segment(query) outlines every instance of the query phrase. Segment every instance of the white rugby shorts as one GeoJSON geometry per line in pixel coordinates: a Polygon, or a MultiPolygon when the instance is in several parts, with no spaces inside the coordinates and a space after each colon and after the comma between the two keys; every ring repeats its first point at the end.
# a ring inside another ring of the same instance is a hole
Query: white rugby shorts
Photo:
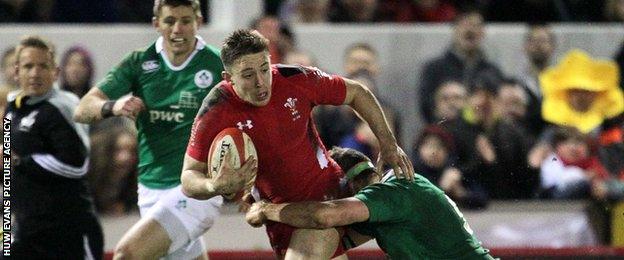
{"type": "Polygon", "coordinates": [[[182,192],[181,185],[168,189],[152,189],[140,184],[138,186],[138,204],[140,212],[142,218],[153,218],[166,230],[172,243],[168,251],[168,259],[185,259],[195,258],[206,251],[202,235],[213,225],[215,220],[220,214],[223,199],[220,195],[207,200],[198,200],[187,197],[182,192]]]}

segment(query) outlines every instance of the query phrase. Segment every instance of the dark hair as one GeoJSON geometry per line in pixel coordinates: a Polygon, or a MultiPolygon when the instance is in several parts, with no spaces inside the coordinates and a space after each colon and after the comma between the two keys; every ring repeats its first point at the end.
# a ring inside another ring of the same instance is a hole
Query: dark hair
{"type": "Polygon", "coordinates": [[[52,64],[56,64],[55,61],[55,48],[52,44],[40,37],[35,35],[31,35],[23,37],[19,43],[16,48],[16,53],[15,51],[16,58],[16,62],[19,62],[19,58],[21,51],[25,48],[30,47],[40,49],[48,52],[50,56],[52,64]]]}
{"type": "MultiPolygon", "coordinates": [[[[346,172],[357,164],[361,162],[371,161],[367,156],[360,152],[354,149],[338,147],[335,146],[329,151],[330,155],[335,162],[341,167],[344,172],[346,172]]],[[[368,169],[363,171],[352,179],[351,181],[366,180],[372,175],[377,173],[372,169],[368,169]]]]}
{"type": "Polygon", "coordinates": [[[66,51],[62,56],[60,66],[61,68],[59,81],[61,89],[73,92],[80,97],[84,96],[88,92],[92,85],[93,74],[94,70],[94,65],[92,60],[91,55],[86,49],[80,46],[73,46],[66,51]],[[71,87],[67,85],[65,67],[66,67],[70,57],[73,53],[78,53],[83,56],[87,70],[87,79],[85,83],[77,89],[71,87]]]}
{"type": "Polygon", "coordinates": [[[224,41],[221,52],[221,59],[226,70],[239,58],[245,55],[268,51],[268,40],[257,31],[248,29],[239,29],[230,34],[224,41]]]}
{"type": "Polygon", "coordinates": [[[375,49],[369,44],[368,43],[358,42],[359,43],[355,43],[348,46],[345,51],[345,58],[353,51],[357,49],[361,49],[371,53],[375,56],[377,57],[377,53],[375,49]]]}
{"type": "Polygon", "coordinates": [[[0,62],[0,68],[4,69],[6,67],[5,62],[10,56],[15,54],[16,50],[16,48],[17,47],[13,46],[9,48],[7,48],[3,53],[0,62]]]}
{"type": "Polygon", "coordinates": [[[568,140],[576,140],[581,141],[588,144],[589,147],[589,140],[587,136],[581,132],[576,128],[568,126],[560,126],[555,129],[552,139],[552,146],[555,147],[561,143],[562,143],[568,140]]]}
{"type": "Polygon", "coordinates": [[[168,6],[174,7],[183,6],[188,6],[192,8],[195,13],[197,17],[202,17],[201,11],[200,4],[199,0],[155,0],[154,2],[153,13],[154,17],[158,17],[163,6],[167,5],[168,6]]]}

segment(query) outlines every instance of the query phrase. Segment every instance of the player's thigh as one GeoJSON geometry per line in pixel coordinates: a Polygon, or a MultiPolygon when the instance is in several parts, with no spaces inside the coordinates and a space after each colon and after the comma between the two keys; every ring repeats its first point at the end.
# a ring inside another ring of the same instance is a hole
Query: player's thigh
{"type": "Polygon", "coordinates": [[[132,258],[147,259],[156,259],[167,254],[171,241],[164,227],[157,221],[150,217],[140,219],[124,236],[123,236],[117,246],[115,257],[122,256],[116,254],[125,254],[126,258],[129,254],[132,258]]]}
{"type": "Polygon", "coordinates": [[[138,199],[137,204],[139,208],[140,216],[144,218],[151,209],[151,208],[155,206],[157,202],[167,194],[173,190],[173,188],[167,189],[153,189],[143,185],[139,183],[138,186],[138,199]]]}
{"type": "MultiPolygon", "coordinates": [[[[187,238],[193,241],[201,237],[207,230],[211,228],[215,220],[220,215],[223,199],[220,195],[207,200],[198,200],[185,196],[181,190],[181,186],[178,186],[161,199],[155,206],[154,213],[151,212],[147,215],[152,215],[165,226],[169,226],[167,222],[172,217],[177,220],[177,223],[171,223],[171,227],[178,223],[182,223],[184,229],[179,232],[186,232],[187,238]],[[171,216],[159,216],[164,213],[171,213],[171,216]]],[[[178,232],[170,232],[172,236],[179,236],[178,232]]]]}
{"type": "Polygon", "coordinates": [[[284,259],[330,259],[335,254],[340,242],[340,238],[341,234],[334,228],[320,230],[316,229],[297,229],[292,234],[289,246],[284,259]]]}

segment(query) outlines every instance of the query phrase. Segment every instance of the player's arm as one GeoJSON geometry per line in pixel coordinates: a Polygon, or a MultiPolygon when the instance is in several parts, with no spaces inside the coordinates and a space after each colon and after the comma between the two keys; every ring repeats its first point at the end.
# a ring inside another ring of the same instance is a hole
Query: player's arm
{"type": "MultiPolygon", "coordinates": [[[[206,200],[219,195],[230,195],[236,193],[245,187],[246,184],[254,177],[257,170],[257,160],[250,156],[243,165],[238,169],[233,169],[229,163],[222,163],[221,168],[213,176],[209,176],[207,162],[199,161],[186,154],[184,160],[181,178],[183,193],[189,197],[200,200],[206,200]]],[[[230,162],[229,151],[224,158],[224,162],[230,162]]]]}
{"type": "Polygon", "coordinates": [[[380,158],[384,162],[377,162],[378,167],[383,167],[383,163],[387,163],[393,167],[396,176],[400,178],[406,178],[412,181],[414,171],[411,162],[403,150],[398,146],[397,141],[394,135],[391,131],[387,120],[383,112],[379,103],[371,91],[364,85],[356,81],[348,79],[344,79],[346,87],[346,95],[344,104],[348,105],[354,109],[369,125],[371,129],[379,141],[381,152],[380,158]]]}
{"type": "Polygon", "coordinates": [[[78,122],[90,124],[111,116],[124,116],[135,119],[139,112],[145,108],[143,101],[139,98],[131,95],[125,96],[117,100],[110,100],[104,92],[97,87],[93,87],[81,100],[74,113],[74,120],[78,122]]]}
{"type": "Polygon", "coordinates": [[[369,217],[369,211],[365,204],[356,198],[350,198],[321,202],[304,202],[277,204],[268,203],[263,201],[254,203],[246,215],[247,222],[253,226],[260,226],[267,220],[284,223],[295,227],[302,228],[324,229],[332,227],[348,225],[353,223],[366,221],[369,217]]]}

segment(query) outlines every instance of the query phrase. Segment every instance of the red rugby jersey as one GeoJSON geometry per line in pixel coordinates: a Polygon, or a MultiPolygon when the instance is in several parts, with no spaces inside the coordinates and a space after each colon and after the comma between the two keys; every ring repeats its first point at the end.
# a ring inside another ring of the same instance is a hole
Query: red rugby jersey
{"type": "Polygon", "coordinates": [[[296,66],[272,65],[272,92],[269,103],[262,107],[256,107],[245,102],[238,97],[229,83],[222,81],[206,98],[195,120],[186,154],[199,161],[207,161],[210,146],[217,133],[228,127],[237,127],[249,135],[253,141],[258,155],[258,171],[255,185],[261,197],[275,203],[332,199],[336,194],[342,173],[339,167],[329,156],[319,137],[311,117],[312,108],[319,104],[341,105],[346,98],[346,89],[344,81],[340,76],[329,75],[315,68],[296,66]]]}

